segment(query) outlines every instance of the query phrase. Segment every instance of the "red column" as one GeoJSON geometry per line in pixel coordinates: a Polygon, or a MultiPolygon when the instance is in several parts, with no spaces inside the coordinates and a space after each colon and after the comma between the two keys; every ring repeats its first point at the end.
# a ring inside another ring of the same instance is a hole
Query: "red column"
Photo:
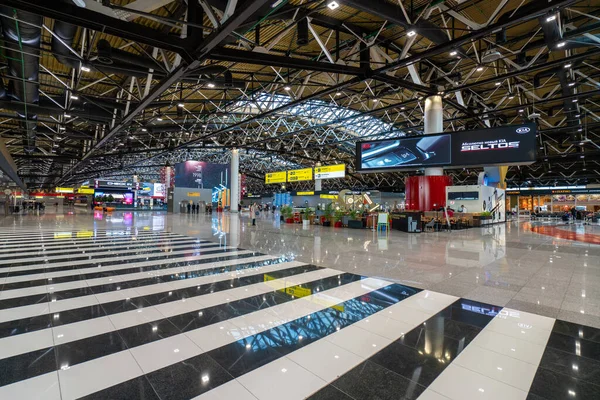
{"type": "Polygon", "coordinates": [[[413,176],[407,177],[405,182],[406,206],[406,210],[413,210],[430,211],[446,205],[446,187],[452,185],[452,179],[450,176],[442,175],[440,176],[413,176]]]}

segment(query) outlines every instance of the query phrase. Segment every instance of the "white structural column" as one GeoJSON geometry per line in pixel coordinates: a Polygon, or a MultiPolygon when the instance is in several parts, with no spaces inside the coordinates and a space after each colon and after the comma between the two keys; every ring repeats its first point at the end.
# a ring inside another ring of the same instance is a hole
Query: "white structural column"
{"type": "MultiPolygon", "coordinates": [[[[424,135],[442,133],[443,131],[443,111],[442,96],[438,95],[434,95],[426,98],[425,102],[424,117],[424,135]]],[[[435,167],[425,168],[425,176],[435,176],[444,175],[443,168],[435,167]]]]}
{"type": "Polygon", "coordinates": [[[238,207],[240,200],[240,189],[239,166],[239,149],[232,149],[231,152],[231,200],[230,211],[234,213],[239,212],[238,207]]]}
{"type": "MultiPolygon", "coordinates": [[[[321,179],[315,179],[315,191],[321,191],[322,189],[322,185],[321,179]]],[[[318,162],[315,165],[315,167],[320,167],[322,163],[318,162]]]]}

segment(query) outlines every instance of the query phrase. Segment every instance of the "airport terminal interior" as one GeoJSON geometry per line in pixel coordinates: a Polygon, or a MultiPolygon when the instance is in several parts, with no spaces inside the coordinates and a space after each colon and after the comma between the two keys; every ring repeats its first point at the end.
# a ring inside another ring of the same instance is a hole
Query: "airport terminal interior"
{"type": "Polygon", "coordinates": [[[0,0],[0,400],[598,400],[600,389],[600,0],[0,0]]]}

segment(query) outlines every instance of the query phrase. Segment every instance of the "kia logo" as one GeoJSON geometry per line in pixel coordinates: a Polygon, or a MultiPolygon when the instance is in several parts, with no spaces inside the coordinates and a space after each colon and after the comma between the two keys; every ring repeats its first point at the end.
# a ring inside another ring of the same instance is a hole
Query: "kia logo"
{"type": "Polygon", "coordinates": [[[516,129],[516,133],[520,134],[524,134],[530,132],[531,129],[527,127],[521,127],[516,129]]]}

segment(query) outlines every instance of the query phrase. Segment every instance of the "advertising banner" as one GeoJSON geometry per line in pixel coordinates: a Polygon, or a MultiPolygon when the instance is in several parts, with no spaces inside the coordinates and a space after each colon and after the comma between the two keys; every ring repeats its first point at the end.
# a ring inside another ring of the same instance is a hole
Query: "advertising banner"
{"type": "Polygon", "coordinates": [[[405,137],[377,141],[357,142],[356,147],[356,163],[358,172],[407,169],[408,168],[437,166],[448,167],[506,165],[524,165],[533,163],[536,159],[536,124],[522,124],[501,127],[414,137],[405,137]]]}
{"type": "Polygon", "coordinates": [[[145,196],[154,196],[154,184],[145,182],[144,183],[140,183],[140,188],[138,194],[138,195],[145,196]]]}
{"type": "Polygon", "coordinates": [[[200,189],[204,188],[209,189],[222,185],[230,188],[230,166],[227,164],[215,164],[198,161],[187,161],[175,165],[175,186],[179,187],[196,188],[200,189]]]}
{"type": "Polygon", "coordinates": [[[154,183],[153,197],[160,197],[164,198],[166,195],[166,185],[163,183],[154,183]]]}

